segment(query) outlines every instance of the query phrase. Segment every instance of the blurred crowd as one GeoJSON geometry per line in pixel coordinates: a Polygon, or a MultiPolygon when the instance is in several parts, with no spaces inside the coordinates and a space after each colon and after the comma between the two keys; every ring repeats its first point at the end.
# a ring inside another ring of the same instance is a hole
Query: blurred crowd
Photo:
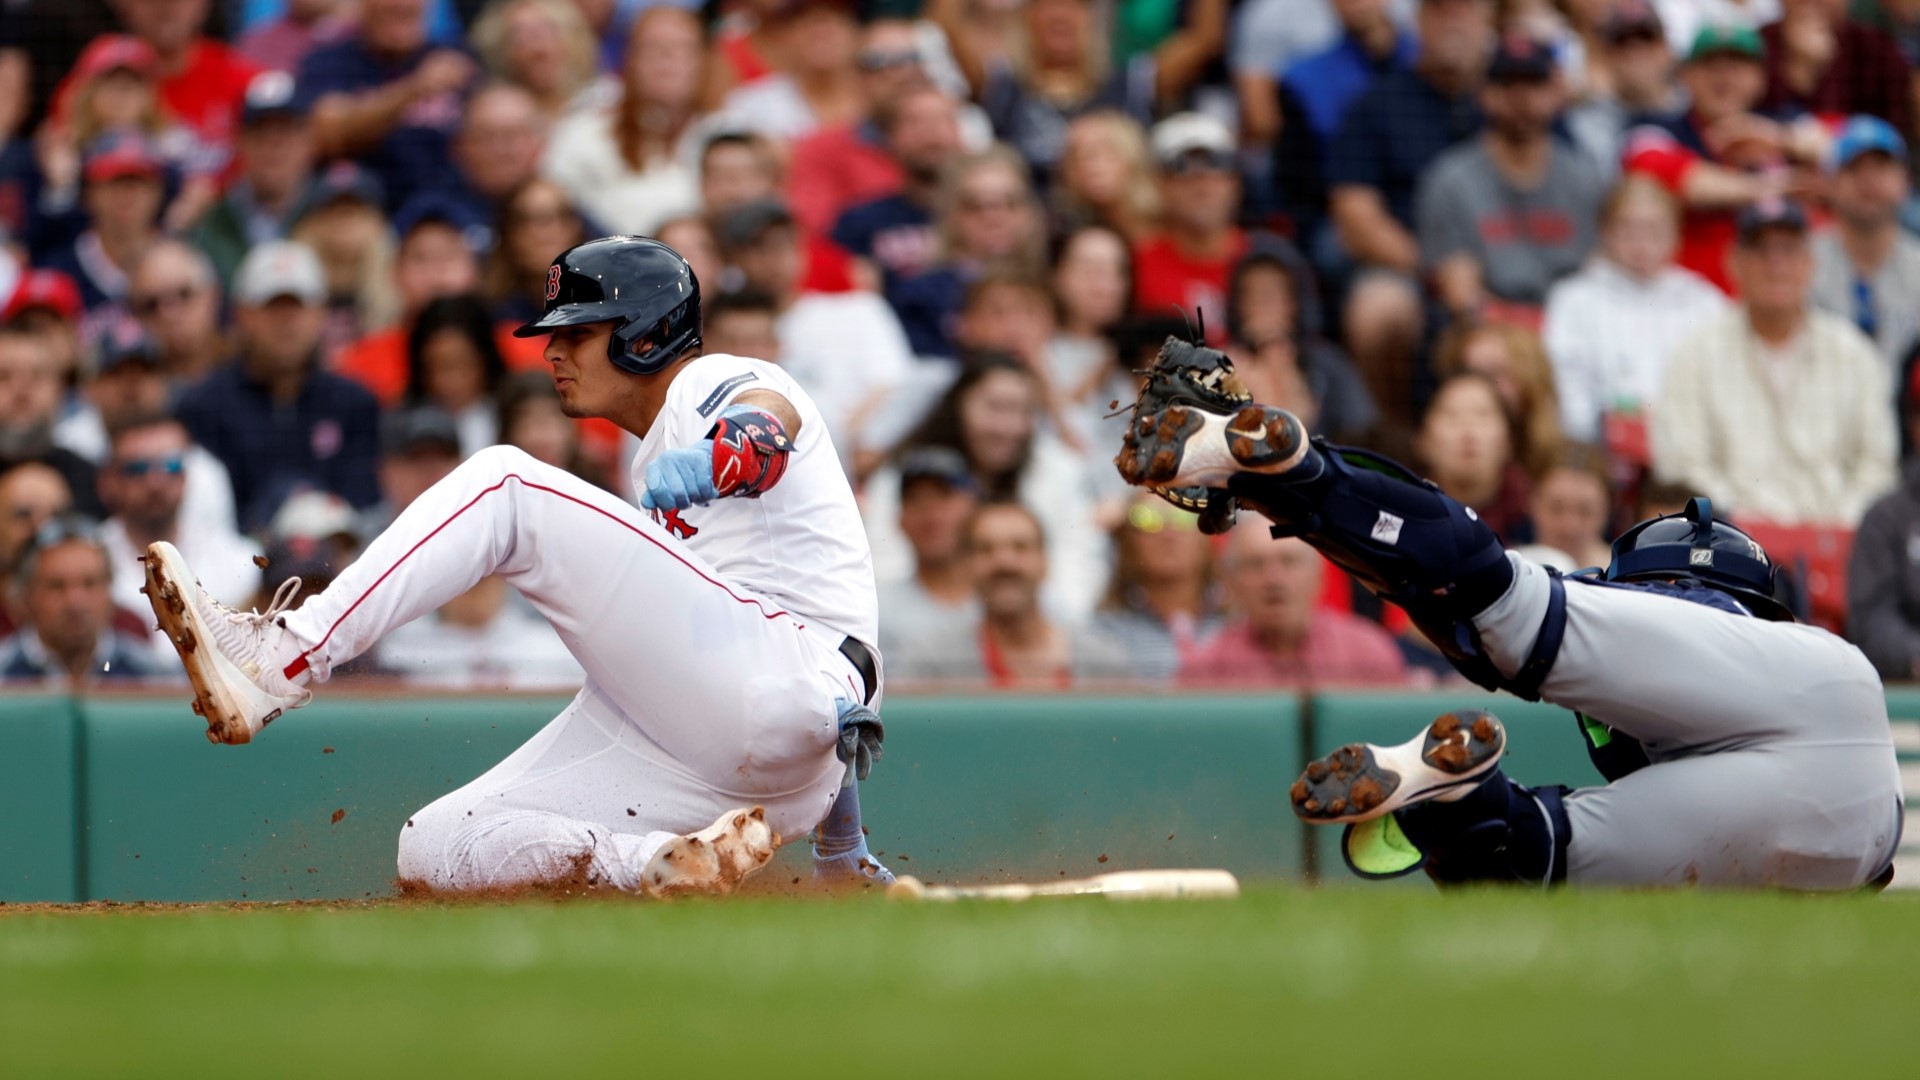
{"type": "MultiPolygon", "coordinates": [[[[1913,193],[1919,0],[580,0],[0,0],[0,678],[83,684],[178,676],[140,597],[137,553],[160,538],[176,543],[222,602],[265,607],[286,577],[320,590],[392,516],[474,450],[503,442],[629,497],[632,436],[563,414],[539,350],[505,332],[540,310],[550,259],[584,237],[655,235],[687,256],[703,287],[705,348],[778,361],[815,397],[862,504],[874,552],[889,680],[1054,688],[1128,678],[1178,685],[1424,684],[1451,674],[1419,634],[1302,543],[1249,526],[1209,539],[1187,513],[1122,486],[1110,462],[1140,370],[1169,335],[1199,335],[1229,353],[1255,398],[1298,412],[1317,434],[1407,460],[1528,557],[1568,571],[1606,563],[1611,534],[1700,493],[1769,546],[1802,617],[1853,635],[1890,679],[1920,674],[1920,472],[1900,474],[1920,431],[1920,202],[1913,193]]],[[[505,581],[492,579],[384,642],[349,672],[444,687],[555,689],[581,678],[559,638],[505,581]]]]}

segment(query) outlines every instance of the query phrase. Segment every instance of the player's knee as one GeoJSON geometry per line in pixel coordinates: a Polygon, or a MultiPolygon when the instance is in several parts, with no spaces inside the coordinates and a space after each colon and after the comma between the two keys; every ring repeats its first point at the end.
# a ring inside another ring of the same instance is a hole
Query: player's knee
{"type": "Polygon", "coordinates": [[[467,458],[459,467],[458,471],[493,479],[515,474],[523,474],[546,466],[518,447],[506,444],[499,444],[480,449],[467,458]]]}

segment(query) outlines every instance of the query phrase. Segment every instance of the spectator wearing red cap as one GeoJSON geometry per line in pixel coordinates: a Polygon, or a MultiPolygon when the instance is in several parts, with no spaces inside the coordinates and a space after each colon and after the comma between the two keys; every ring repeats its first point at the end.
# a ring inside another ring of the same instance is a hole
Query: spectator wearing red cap
{"type": "Polygon", "coordinates": [[[120,306],[127,293],[128,275],[141,252],[161,234],[158,223],[164,197],[164,165],[147,138],[134,130],[109,133],[88,147],[83,160],[81,198],[86,226],[71,243],[51,252],[42,260],[47,267],[61,271],[77,284],[87,317],[82,336],[88,339],[102,322],[125,315],[120,306]]]}
{"type": "Polygon", "coordinates": [[[217,196],[216,176],[226,163],[226,152],[205,143],[195,131],[177,121],[159,93],[157,53],[140,38],[112,33],[95,39],[83,52],[62,91],[51,118],[36,140],[36,154],[43,182],[38,201],[43,214],[59,214],[71,207],[77,197],[83,149],[107,133],[134,130],[146,136],[180,189],[164,215],[168,228],[182,228],[197,219],[217,196]]]}
{"type": "Polygon", "coordinates": [[[117,6],[129,32],[149,45],[155,52],[160,98],[174,117],[194,131],[202,143],[217,153],[221,168],[232,154],[235,123],[246,87],[259,68],[224,45],[202,34],[213,0],[118,0],[117,6]]]}
{"type": "Polygon", "coordinates": [[[78,288],[68,275],[53,270],[35,269],[23,273],[0,314],[0,326],[24,331],[40,338],[55,359],[56,369],[67,383],[77,380],[81,356],[80,321],[84,311],[78,288]]]}

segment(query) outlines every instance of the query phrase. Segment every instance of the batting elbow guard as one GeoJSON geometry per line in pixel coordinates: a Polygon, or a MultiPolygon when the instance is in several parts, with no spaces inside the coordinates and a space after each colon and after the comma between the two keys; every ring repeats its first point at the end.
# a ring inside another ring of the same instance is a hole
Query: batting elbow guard
{"type": "Polygon", "coordinates": [[[769,412],[748,405],[735,405],[724,411],[707,436],[713,443],[714,486],[719,497],[739,496],[755,499],[774,486],[784,474],[792,448],[792,441],[780,420],[769,412]]]}

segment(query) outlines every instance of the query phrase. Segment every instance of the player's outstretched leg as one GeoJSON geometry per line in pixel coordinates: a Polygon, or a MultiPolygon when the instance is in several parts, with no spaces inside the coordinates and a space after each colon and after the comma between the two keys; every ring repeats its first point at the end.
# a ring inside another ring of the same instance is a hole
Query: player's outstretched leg
{"type": "Polygon", "coordinates": [[[206,718],[210,742],[235,744],[246,743],[271,720],[311,699],[303,680],[285,676],[279,658],[287,646],[285,629],[278,619],[298,593],[298,579],[287,579],[265,612],[243,612],[218,602],[201,586],[174,545],[163,541],[151,545],[143,561],[146,584],[141,589],[148,597],[158,624],[177,650],[195,691],[194,711],[206,718]]]}
{"type": "Polygon", "coordinates": [[[1571,830],[1558,788],[1532,789],[1512,782],[1498,768],[1506,743],[1504,729],[1493,715],[1473,709],[1444,714],[1412,741],[1392,747],[1353,743],[1311,763],[1290,792],[1297,816],[1314,823],[1347,823],[1341,842],[1344,861],[1359,877],[1377,879],[1394,878],[1421,868],[1441,885],[1492,883],[1553,884],[1565,880],[1571,830]]]}
{"type": "Polygon", "coordinates": [[[1442,715],[1417,737],[1396,746],[1351,743],[1309,764],[1289,792],[1296,816],[1313,823],[1332,824],[1367,821],[1422,802],[1459,800],[1497,766],[1507,744],[1504,728],[1492,714],[1476,710],[1460,710],[1442,715]]]}
{"type": "Polygon", "coordinates": [[[766,865],[780,844],[761,807],[728,811],[706,829],[666,841],[648,860],[640,875],[641,888],[651,896],[669,896],[687,893],[725,894],[734,890],[740,883],[766,865]]]}

